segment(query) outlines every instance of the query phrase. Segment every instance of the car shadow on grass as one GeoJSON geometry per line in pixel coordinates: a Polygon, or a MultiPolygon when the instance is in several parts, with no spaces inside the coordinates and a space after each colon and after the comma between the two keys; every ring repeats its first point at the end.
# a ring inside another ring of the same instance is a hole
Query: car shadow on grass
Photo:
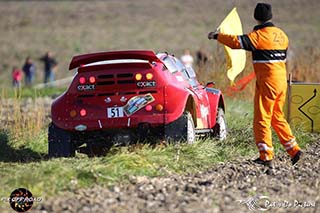
{"type": "Polygon", "coordinates": [[[21,162],[25,163],[34,162],[38,162],[43,160],[47,160],[48,158],[47,154],[36,152],[28,148],[23,147],[17,148],[12,147],[9,142],[9,136],[7,131],[0,129],[0,162],[21,162]]]}

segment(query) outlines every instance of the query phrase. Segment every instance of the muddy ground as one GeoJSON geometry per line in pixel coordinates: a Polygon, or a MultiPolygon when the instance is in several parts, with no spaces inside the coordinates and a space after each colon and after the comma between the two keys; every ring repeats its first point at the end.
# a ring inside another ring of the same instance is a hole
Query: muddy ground
{"type": "Polygon", "coordinates": [[[265,209],[269,212],[320,212],[320,143],[316,142],[306,148],[304,159],[298,163],[296,167],[291,166],[291,162],[287,155],[278,156],[275,161],[275,170],[273,175],[267,175],[263,166],[256,165],[247,159],[241,159],[236,161],[218,164],[207,170],[196,174],[178,175],[173,175],[166,177],[149,178],[143,177],[130,177],[130,183],[121,184],[108,188],[103,188],[98,186],[88,189],[82,189],[71,192],[68,192],[61,196],[44,201],[34,209],[43,212],[208,212],[212,213],[217,212],[250,212],[249,207],[254,211],[265,209]],[[247,200],[256,196],[256,204],[247,200]]]}

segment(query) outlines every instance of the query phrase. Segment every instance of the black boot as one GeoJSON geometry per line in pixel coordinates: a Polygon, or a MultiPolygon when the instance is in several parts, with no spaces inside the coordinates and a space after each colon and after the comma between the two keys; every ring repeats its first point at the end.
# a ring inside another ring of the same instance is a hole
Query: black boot
{"type": "Polygon", "coordinates": [[[292,165],[295,165],[302,157],[304,153],[303,152],[299,150],[293,158],[291,159],[292,165]]]}
{"type": "Polygon", "coordinates": [[[253,160],[254,163],[266,166],[270,168],[273,168],[273,164],[272,160],[268,160],[270,161],[266,160],[266,161],[260,159],[260,158],[256,158],[258,159],[253,160]]]}
{"type": "Polygon", "coordinates": [[[262,165],[266,167],[265,173],[268,175],[273,175],[275,174],[273,162],[272,160],[266,161],[260,160],[262,159],[258,158],[252,161],[254,162],[254,163],[262,165]]]}

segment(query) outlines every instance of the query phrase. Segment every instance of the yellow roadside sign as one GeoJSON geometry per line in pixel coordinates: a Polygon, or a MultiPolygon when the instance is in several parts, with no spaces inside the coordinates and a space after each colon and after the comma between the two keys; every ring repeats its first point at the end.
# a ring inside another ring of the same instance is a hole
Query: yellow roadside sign
{"type": "Polygon", "coordinates": [[[287,99],[286,104],[284,110],[287,119],[291,125],[298,125],[307,131],[314,132],[320,132],[320,83],[290,82],[288,86],[287,99]]]}

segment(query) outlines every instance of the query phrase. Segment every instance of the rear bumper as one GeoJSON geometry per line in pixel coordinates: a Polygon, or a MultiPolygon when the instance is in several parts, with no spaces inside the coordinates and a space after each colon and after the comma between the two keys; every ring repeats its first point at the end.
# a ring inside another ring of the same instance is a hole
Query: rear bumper
{"type": "Polygon", "coordinates": [[[144,124],[140,124],[137,128],[108,129],[98,130],[84,131],[78,132],[72,131],[68,131],[70,134],[75,147],[79,147],[85,144],[90,145],[105,146],[109,146],[117,144],[120,145],[124,145],[134,143],[138,141],[142,142],[146,141],[151,142],[158,140],[164,137],[164,126],[153,127],[145,122],[144,124]]]}
{"type": "Polygon", "coordinates": [[[163,126],[165,123],[166,118],[165,118],[164,114],[152,114],[154,115],[142,116],[132,116],[120,118],[115,118],[93,119],[77,119],[73,120],[69,119],[67,120],[53,121],[55,125],[62,129],[69,131],[74,131],[78,132],[85,131],[105,130],[118,129],[134,129],[138,128],[142,124],[147,124],[151,127],[156,127],[163,126]]]}

